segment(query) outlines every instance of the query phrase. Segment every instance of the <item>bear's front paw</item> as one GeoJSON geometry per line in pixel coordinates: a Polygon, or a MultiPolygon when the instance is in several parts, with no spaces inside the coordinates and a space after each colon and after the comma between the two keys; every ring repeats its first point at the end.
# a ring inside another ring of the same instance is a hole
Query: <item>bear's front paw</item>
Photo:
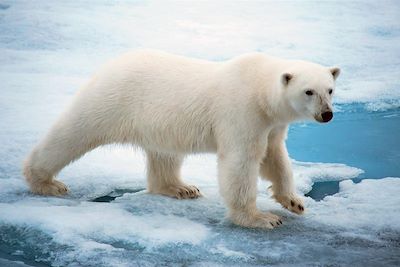
{"type": "Polygon", "coordinates": [[[291,194],[287,195],[275,195],[273,196],[276,200],[278,202],[285,208],[292,212],[296,213],[297,214],[303,214],[305,210],[303,201],[300,197],[295,194],[291,194]]]}
{"type": "Polygon", "coordinates": [[[234,224],[245,227],[250,228],[255,228],[272,229],[282,224],[280,217],[274,214],[267,212],[269,213],[263,213],[259,211],[245,212],[247,211],[235,211],[230,214],[230,218],[234,224]]]}

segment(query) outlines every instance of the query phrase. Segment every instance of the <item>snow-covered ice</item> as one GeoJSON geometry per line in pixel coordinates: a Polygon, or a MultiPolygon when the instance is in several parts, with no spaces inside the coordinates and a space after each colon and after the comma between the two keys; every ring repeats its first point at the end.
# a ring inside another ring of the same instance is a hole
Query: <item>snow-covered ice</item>
{"type": "MultiPolygon", "coordinates": [[[[234,226],[224,218],[225,208],[219,196],[215,177],[200,179],[197,172],[192,175],[188,170],[192,165],[195,170],[197,161],[207,163],[207,169],[212,167],[212,161],[194,158],[188,161],[184,174],[189,182],[199,182],[205,197],[197,200],[181,201],[160,196],[152,196],[143,191],[145,182],[143,176],[129,178],[138,184],[122,184],[126,190],[139,191],[125,194],[108,203],[91,202],[88,195],[93,198],[104,194],[103,189],[108,186],[108,192],[122,187],[116,174],[102,178],[94,176],[84,184],[75,179],[63,179],[71,185],[73,194],[66,198],[46,198],[30,195],[21,181],[17,182],[12,179],[1,179],[1,188],[9,187],[7,191],[1,193],[2,198],[0,218],[1,239],[9,248],[2,248],[9,253],[23,250],[22,258],[35,259],[61,266],[67,265],[104,266],[113,265],[120,266],[164,264],[182,264],[206,266],[210,264],[233,265],[250,265],[281,264],[290,265],[318,263],[322,265],[334,262],[340,265],[355,261],[360,264],[388,266],[398,263],[400,225],[398,192],[400,185],[400,178],[388,178],[377,180],[366,179],[357,184],[347,180],[340,183],[340,192],[319,202],[306,197],[308,212],[302,217],[290,214],[270,199],[266,189],[268,184],[260,183],[258,205],[262,210],[270,209],[284,218],[284,226],[273,231],[251,230],[234,226]],[[85,194],[89,189],[94,190],[89,194],[85,194]]],[[[307,169],[313,170],[307,176],[305,170],[296,175],[299,191],[303,188],[308,188],[313,179],[345,177],[349,178],[358,174],[360,170],[343,165],[318,164],[314,167],[310,164],[307,169]]],[[[295,163],[295,171],[304,167],[302,163],[295,163]]],[[[110,159],[105,157],[97,161],[106,162],[110,159]]],[[[82,160],[90,165],[89,161],[82,160]]]]}
{"type": "Polygon", "coordinates": [[[400,59],[400,4],[394,1],[332,2],[304,2],[162,1],[0,1],[0,266],[147,266],[160,265],[217,266],[275,265],[284,266],[400,266],[400,142],[398,135],[400,128],[400,59]],[[307,212],[303,217],[291,214],[270,199],[267,182],[260,181],[258,204],[261,210],[271,210],[284,218],[284,226],[271,231],[238,228],[224,218],[226,209],[218,193],[215,155],[190,156],[185,162],[182,173],[186,181],[198,185],[204,194],[204,198],[183,201],[147,194],[145,190],[145,160],[140,150],[118,146],[109,146],[95,150],[61,172],[59,178],[71,188],[71,194],[64,198],[41,197],[30,194],[21,174],[21,165],[25,155],[48,129],[75,92],[104,61],[124,51],[137,48],[154,48],[176,53],[213,60],[222,60],[248,51],[261,51],[281,57],[306,59],[329,65],[339,65],[343,70],[337,86],[335,121],[326,126],[305,123],[293,125],[289,133],[288,147],[292,158],[298,193],[310,195],[310,190],[318,190],[316,184],[338,183],[339,192],[319,200],[305,197],[307,212]]]}

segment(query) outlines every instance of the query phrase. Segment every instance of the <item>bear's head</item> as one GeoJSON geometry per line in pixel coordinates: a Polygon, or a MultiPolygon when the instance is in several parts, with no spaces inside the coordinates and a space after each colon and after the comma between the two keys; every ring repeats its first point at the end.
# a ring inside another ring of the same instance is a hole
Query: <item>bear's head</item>
{"type": "Polygon", "coordinates": [[[332,102],[332,98],[335,91],[335,81],[340,73],[340,69],[337,67],[324,67],[320,65],[302,61],[294,64],[291,69],[281,75],[281,81],[284,87],[284,93],[289,104],[295,113],[295,117],[300,120],[307,119],[315,120],[322,123],[329,122],[333,117],[332,102]]]}

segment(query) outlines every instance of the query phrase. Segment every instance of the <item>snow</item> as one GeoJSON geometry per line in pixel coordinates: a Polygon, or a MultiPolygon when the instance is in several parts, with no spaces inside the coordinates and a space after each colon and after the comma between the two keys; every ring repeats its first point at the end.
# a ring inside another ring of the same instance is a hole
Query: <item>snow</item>
{"type": "Polygon", "coordinates": [[[118,1],[113,2],[99,1],[94,5],[91,1],[51,3],[47,1],[6,1],[0,12],[2,19],[0,26],[0,69],[8,73],[20,72],[86,75],[93,72],[96,67],[107,59],[131,48],[154,48],[181,54],[210,59],[221,60],[249,51],[264,51],[272,55],[310,60],[329,65],[338,64],[343,68],[337,94],[337,103],[365,102],[386,100],[400,97],[398,80],[390,77],[398,77],[400,73],[398,66],[400,53],[396,46],[400,40],[400,29],[398,23],[400,8],[396,2],[379,2],[369,1],[362,4],[351,2],[298,3],[294,2],[271,3],[267,2],[232,3],[228,1],[203,1],[199,3],[185,2],[173,3],[166,1],[136,1],[132,2],[118,1]]]}
{"type": "Polygon", "coordinates": [[[310,191],[313,183],[318,182],[335,181],[339,181],[356,177],[365,172],[358,168],[348,166],[344,164],[332,163],[320,163],[300,162],[294,161],[293,169],[296,180],[296,185],[300,192],[304,193],[304,194],[310,191]]]}
{"type": "Polygon", "coordinates": [[[373,112],[376,111],[383,111],[400,109],[400,100],[398,99],[394,100],[388,101],[383,101],[376,103],[373,102],[366,105],[366,109],[373,112]]]}
{"type": "Polygon", "coordinates": [[[167,265],[214,266],[278,265],[282,266],[331,265],[400,266],[400,203],[399,142],[395,135],[399,132],[400,67],[400,25],[400,5],[395,1],[331,2],[317,2],[147,1],[17,1],[0,2],[0,266],[144,266],[167,265]],[[21,174],[22,161],[31,148],[46,132],[77,90],[100,65],[110,58],[128,50],[138,48],[154,48],[184,55],[219,61],[250,51],[260,51],[280,57],[305,59],[328,65],[338,65],[343,69],[337,85],[335,110],[339,111],[331,125],[296,124],[289,131],[289,153],[296,156],[292,161],[297,191],[301,194],[309,193],[315,183],[338,182],[340,191],[319,201],[305,196],[307,211],[302,217],[288,213],[270,198],[269,182],[259,181],[258,204],[260,209],[273,212],[283,217],[284,225],[272,231],[245,229],[232,225],[225,217],[226,208],[218,192],[215,155],[188,156],[181,172],[187,182],[198,186],[204,194],[204,198],[182,201],[146,193],[145,158],[141,151],[124,146],[109,146],[97,149],[62,171],[58,177],[70,187],[71,194],[64,198],[34,196],[29,192],[21,174]],[[95,202],[106,195],[109,202],[95,202]]]}
{"type": "MultiPolygon", "coordinates": [[[[337,226],[355,229],[367,229],[374,231],[382,229],[400,231],[400,218],[399,213],[400,209],[399,205],[400,201],[398,197],[395,197],[399,190],[399,179],[389,177],[384,179],[376,180],[369,179],[363,180],[357,185],[352,182],[347,180],[340,183],[340,192],[332,196],[327,196],[320,204],[329,208],[335,208],[337,219],[333,223],[337,226]]],[[[325,209],[316,211],[315,215],[318,216],[318,220],[325,223],[332,221],[332,214],[325,209]]]]}
{"type": "Polygon", "coordinates": [[[107,248],[112,248],[101,243],[97,244],[90,241],[90,239],[108,241],[112,238],[124,242],[129,242],[131,240],[138,240],[154,246],[170,242],[173,243],[184,243],[197,244],[204,240],[208,233],[208,229],[204,226],[186,219],[170,215],[164,216],[155,214],[151,215],[135,216],[118,205],[112,205],[108,203],[90,203],[85,202],[79,203],[75,201],[61,201],[57,200],[54,202],[43,201],[35,199],[28,200],[23,200],[10,204],[0,204],[2,221],[9,224],[18,225],[37,225],[41,231],[51,233],[53,238],[64,244],[74,244],[77,246],[84,246],[88,249],[107,248]],[[85,236],[91,239],[84,238],[85,236]]]}

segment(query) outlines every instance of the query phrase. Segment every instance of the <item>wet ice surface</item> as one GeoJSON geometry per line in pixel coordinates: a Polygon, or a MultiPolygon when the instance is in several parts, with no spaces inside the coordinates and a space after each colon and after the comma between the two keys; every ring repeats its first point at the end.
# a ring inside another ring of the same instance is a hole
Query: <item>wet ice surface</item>
{"type": "MultiPolygon", "coordinates": [[[[2,252],[11,253],[22,251],[20,258],[34,259],[55,265],[123,265],[140,264],[147,265],[173,263],[196,265],[208,265],[213,262],[224,265],[309,264],[347,264],[352,261],[369,266],[395,266],[398,261],[400,228],[398,197],[400,178],[387,178],[379,180],[364,180],[357,185],[349,181],[340,182],[341,190],[337,195],[327,197],[318,203],[310,198],[306,198],[307,214],[301,217],[290,214],[271,201],[265,191],[266,185],[260,186],[259,205],[261,209],[270,209],[284,218],[284,225],[273,231],[251,230],[234,226],[224,219],[225,209],[218,195],[216,184],[211,182],[200,187],[206,197],[196,200],[181,201],[160,196],[149,195],[142,191],[135,193],[127,193],[108,203],[95,203],[76,197],[76,193],[65,199],[35,197],[23,192],[11,202],[0,204],[1,238],[3,242],[2,252]]],[[[119,186],[112,181],[98,181],[86,186],[90,188],[94,183],[119,186]]],[[[348,167],[348,173],[358,171],[348,167]]],[[[331,174],[336,172],[330,168],[331,174]]],[[[187,179],[194,182],[197,179],[187,179]]]]}
{"type": "Polygon", "coordinates": [[[387,177],[400,177],[400,147],[398,135],[400,128],[400,93],[399,78],[400,6],[397,2],[329,3],[236,3],[226,2],[172,3],[108,1],[94,3],[89,1],[58,2],[44,1],[2,1],[0,8],[0,266],[120,266],[169,264],[201,266],[218,265],[232,266],[259,265],[333,265],[398,266],[400,262],[400,179],[387,177]],[[260,209],[274,212],[284,217],[284,225],[272,231],[251,230],[233,226],[224,216],[226,210],[218,193],[215,156],[204,155],[187,158],[182,174],[187,182],[198,185],[206,197],[200,199],[183,201],[147,194],[145,190],[145,161],[141,152],[124,147],[111,146],[93,151],[63,171],[58,177],[70,187],[71,193],[67,198],[48,198],[30,195],[23,181],[20,168],[23,158],[46,131],[77,90],[97,67],[107,59],[127,50],[152,47],[181,54],[215,60],[220,60],[250,51],[261,51],[277,56],[311,60],[327,65],[339,65],[342,69],[336,92],[336,114],[333,122],[326,125],[299,123],[290,128],[288,143],[299,193],[306,194],[307,213],[302,217],[290,214],[269,198],[268,183],[260,182],[258,204],[260,209]]]}

